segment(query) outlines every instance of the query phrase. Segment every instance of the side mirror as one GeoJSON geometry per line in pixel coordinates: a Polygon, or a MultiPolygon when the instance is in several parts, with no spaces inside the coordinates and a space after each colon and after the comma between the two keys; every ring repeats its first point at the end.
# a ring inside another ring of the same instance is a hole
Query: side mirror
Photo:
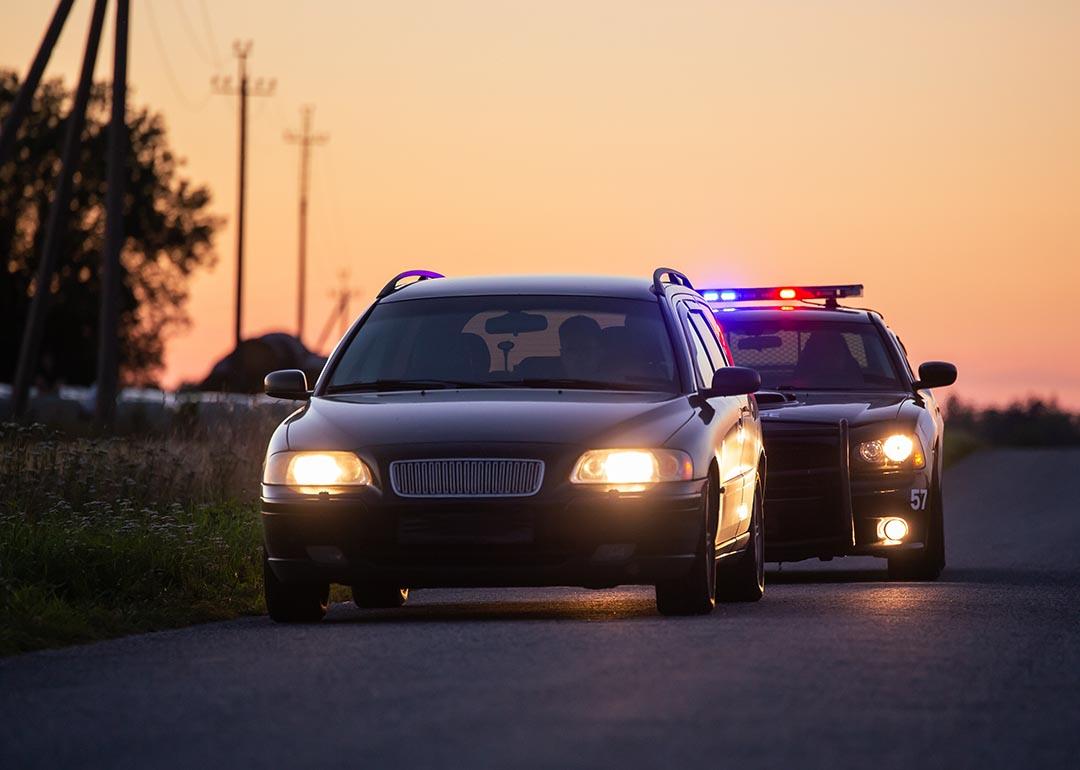
{"type": "Polygon", "coordinates": [[[937,361],[923,362],[919,367],[919,379],[914,385],[916,389],[926,389],[951,385],[957,380],[957,367],[952,363],[937,361]]]}
{"type": "Polygon", "coordinates": [[[707,398],[724,396],[747,395],[758,391],[761,386],[761,377],[757,371],[748,367],[729,366],[715,371],[711,386],[700,394],[707,398]]]}
{"type": "Polygon", "coordinates": [[[266,395],[275,398],[294,400],[309,400],[310,398],[305,372],[295,369],[272,371],[264,377],[264,388],[266,395]]]}

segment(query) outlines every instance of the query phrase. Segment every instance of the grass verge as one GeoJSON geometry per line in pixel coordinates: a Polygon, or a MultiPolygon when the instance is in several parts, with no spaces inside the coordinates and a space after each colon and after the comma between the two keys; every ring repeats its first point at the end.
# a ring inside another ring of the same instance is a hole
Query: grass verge
{"type": "Polygon", "coordinates": [[[259,525],[256,508],[227,505],[136,509],[122,501],[116,505],[99,504],[81,512],[60,507],[32,520],[19,514],[5,513],[0,523],[0,654],[8,654],[218,619],[263,612],[259,525]]]}
{"type": "Polygon", "coordinates": [[[258,471],[268,429],[233,434],[118,437],[74,437],[41,426],[0,425],[0,656],[263,611],[260,524],[256,504],[257,490],[258,471]]]}

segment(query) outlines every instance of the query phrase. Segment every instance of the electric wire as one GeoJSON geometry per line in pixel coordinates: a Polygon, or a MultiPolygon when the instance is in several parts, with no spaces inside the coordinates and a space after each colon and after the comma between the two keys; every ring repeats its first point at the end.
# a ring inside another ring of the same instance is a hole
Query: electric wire
{"type": "Polygon", "coordinates": [[[156,44],[163,70],[171,87],[181,104],[189,110],[195,112],[201,111],[210,100],[212,93],[207,92],[201,102],[193,101],[182,88],[170,61],[153,10],[154,3],[147,3],[143,6],[147,10],[146,17],[156,44]]]}

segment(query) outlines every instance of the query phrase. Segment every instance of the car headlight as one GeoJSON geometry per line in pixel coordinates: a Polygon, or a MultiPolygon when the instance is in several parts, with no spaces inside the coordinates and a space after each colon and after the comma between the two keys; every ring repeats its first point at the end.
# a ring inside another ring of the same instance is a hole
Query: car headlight
{"type": "Polygon", "coordinates": [[[919,439],[915,436],[907,434],[894,434],[882,439],[877,439],[860,443],[857,447],[857,452],[860,458],[867,463],[874,465],[885,466],[902,464],[910,459],[914,468],[925,468],[925,457],[919,439]]]}
{"type": "Polygon", "coordinates": [[[355,453],[342,451],[290,451],[275,453],[267,458],[263,478],[265,484],[285,485],[310,493],[329,491],[333,487],[371,485],[373,476],[366,464],[355,453]]]}
{"type": "Polygon", "coordinates": [[[665,481],[688,480],[693,478],[693,463],[689,455],[679,450],[655,449],[607,449],[586,451],[578,460],[570,477],[571,483],[584,484],[638,485],[665,481]]]}

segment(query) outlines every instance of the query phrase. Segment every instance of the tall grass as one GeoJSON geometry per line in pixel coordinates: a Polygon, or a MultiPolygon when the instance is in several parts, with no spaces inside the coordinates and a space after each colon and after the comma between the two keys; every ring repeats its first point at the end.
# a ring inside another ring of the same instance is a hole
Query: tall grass
{"type": "Polygon", "coordinates": [[[130,632],[261,611],[260,531],[256,501],[262,453],[278,415],[253,413],[213,429],[191,428],[166,435],[119,437],[74,437],[40,426],[0,425],[0,654],[100,638],[130,632]]]}

